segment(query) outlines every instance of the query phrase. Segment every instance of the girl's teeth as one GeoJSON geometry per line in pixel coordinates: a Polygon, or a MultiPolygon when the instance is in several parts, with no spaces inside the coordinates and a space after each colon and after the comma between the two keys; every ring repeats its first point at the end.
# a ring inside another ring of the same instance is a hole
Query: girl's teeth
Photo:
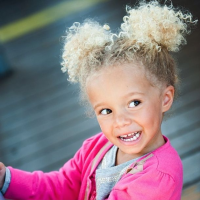
{"type": "Polygon", "coordinates": [[[120,136],[125,138],[129,135],[122,135],[124,136],[120,136]]]}
{"type": "Polygon", "coordinates": [[[136,133],[132,133],[127,135],[120,136],[120,139],[127,142],[130,141],[134,141],[138,139],[140,135],[140,132],[134,132],[136,133]],[[126,139],[129,135],[129,137],[132,136],[134,137],[127,139],[126,139]]]}

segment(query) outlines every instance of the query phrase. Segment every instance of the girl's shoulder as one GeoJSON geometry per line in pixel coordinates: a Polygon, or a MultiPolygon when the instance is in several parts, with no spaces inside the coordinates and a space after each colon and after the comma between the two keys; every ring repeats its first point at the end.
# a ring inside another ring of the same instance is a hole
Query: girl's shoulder
{"type": "Polygon", "coordinates": [[[180,157],[178,153],[171,144],[169,139],[168,138],[164,136],[164,138],[166,142],[164,145],[157,149],[153,152],[154,156],[157,161],[157,169],[163,171],[164,173],[166,169],[168,171],[166,172],[175,171],[182,169],[182,163],[180,157]]]}
{"type": "Polygon", "coordinates": [[[180,157],[177,152],[172,146],[169,139],[168,138],[164,136],[166,142],[164,145],[157,149],[152,152],[151,151],[152,157],[145,162],[144,167],[147,171],[153,171],[157,174],[161,174],[166,175],[170,177],[174,180],[180,179],[183,175],[183,168],[182,163],[180,157]]]}

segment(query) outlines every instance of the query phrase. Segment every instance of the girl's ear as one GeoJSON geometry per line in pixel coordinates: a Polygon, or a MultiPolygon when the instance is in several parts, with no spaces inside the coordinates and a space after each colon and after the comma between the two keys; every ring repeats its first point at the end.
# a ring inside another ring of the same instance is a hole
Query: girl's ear
{"type": "Polygon", "coordinates": [[[166,87],[163,93],[163,100],[162,111],[164,112],[168,111],[171,107],[173,102],[174,96],[174,87],[170,85],[169,87],[168,85],[167,89],[166,87]]]}

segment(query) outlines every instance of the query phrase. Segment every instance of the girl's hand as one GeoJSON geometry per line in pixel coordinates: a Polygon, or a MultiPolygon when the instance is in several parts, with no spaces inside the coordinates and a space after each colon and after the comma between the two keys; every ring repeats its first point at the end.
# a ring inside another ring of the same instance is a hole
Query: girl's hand
{"type": "Polygon", "coordinates": [[[4,164],[0,162],[0,188],[1,190],[4,184],[6,171],[6,168],[4,164]]]}

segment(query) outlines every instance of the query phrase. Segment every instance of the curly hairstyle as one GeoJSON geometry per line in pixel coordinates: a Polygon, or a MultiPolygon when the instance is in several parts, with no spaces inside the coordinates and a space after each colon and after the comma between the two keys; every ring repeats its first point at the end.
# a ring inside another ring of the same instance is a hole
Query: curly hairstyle
{"type": "Polygon", "coordinates": [[[171,52],[178,52],[181,46],[186,44],[185,36],[190,33],[191,27],[197,23],[197,20],[193,21],[191,13],[174,8],[172,4],[166,5],[167,4],[162,5],[156,0],[149,1],[151,2],[140,1],[139,4],[132,8],[128,6],[126,7],[127,15],[123,17],[123,21],[119,33],[115,34],[111,32],[108,25],[101,26],[99,23],[91,20],[87,20],[82,24],[75,22],[67,31],[62,58],[63,58],[62,67],[62,71],[68,73],[70,82],[80,82],[81,90],[84,93],[87,78],[92,74],[103,68],[101,67],[110,67],[117,64],[129,63],[137,61],[142,63],[149,77],[153,84],[162,84],[174,86],[176,93],[177,89],[178,77],[175,62],[170,53],[171,52]]]}

